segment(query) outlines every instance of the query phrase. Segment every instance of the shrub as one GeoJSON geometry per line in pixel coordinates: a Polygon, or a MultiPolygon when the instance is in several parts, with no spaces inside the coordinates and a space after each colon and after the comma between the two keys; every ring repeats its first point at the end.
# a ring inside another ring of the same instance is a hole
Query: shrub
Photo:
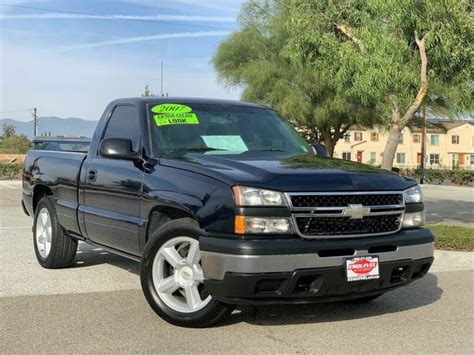
{"type": "Polygon", "coordinates": [[[469,183],[474,181],[474,171],[458,169],[448,170],[450,169],[417,169],[411,170],[410,169],[401,172],[402,174],[418,180],[422,178],[429,184],[441,184],[446,181],[450,181],[454,184],[461,185],[468,185],[469,183]]]}
{"type": "Polygon", "coordinates": [[[11,179],[14,178],[19,177],[21,170],[21,166],[17,164],[5,163],[0,163],[0,176],[7,177],[11,179]]]}
{"type": "Polygon", "coordinates": [[[456,184],[461,185],[466,185],[473,181],[474,181],[474,171],[465,170],[459,169],[455,169],[451,171],[451,181],[456,184]]]}

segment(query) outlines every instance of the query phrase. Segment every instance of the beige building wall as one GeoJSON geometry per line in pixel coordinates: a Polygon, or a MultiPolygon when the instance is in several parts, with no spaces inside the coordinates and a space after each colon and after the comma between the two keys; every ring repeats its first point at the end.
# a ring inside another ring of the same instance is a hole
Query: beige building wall
{"type": "MultiPolygon", "coordinates": [[[[446,123],[441,127],[427,128],[425,161],[427,168],[447,168],[458,167],[466,169],[474,169],[474,125],[469,122],[460,122],[446,123]]],[[[335,157],[376,165],[381,165],[383,152],[389,133],[376,129],[365,129],[353,126],[346,134],[345,138],[340,140],[335,147],[335,157]]],[[[402,136],[394,161],[394,166],[401,168],[417,168],[421,162],[421,128],[405,128],[402,132],[402,136]]]]}

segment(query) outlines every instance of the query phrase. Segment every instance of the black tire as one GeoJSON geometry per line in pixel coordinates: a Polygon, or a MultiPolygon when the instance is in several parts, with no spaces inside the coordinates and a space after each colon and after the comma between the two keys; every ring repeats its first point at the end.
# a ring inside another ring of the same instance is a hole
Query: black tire
{"type": "Polygon", "coordinates": [[[154,259],[157,252],[164,243],[173,238],[183,236],[192,238],[198,240],[202,232],[198,227],[195,221],[189,218],[184,218],[168,222],[157,230],[153,232],[147,243],[142,257],[141,266],[141,283],[144,294],[147,301],[153,310],[163,319],[171,324],[183,327],[191,327],[198,328],[207,327],[217,322],[229,314],[233,310],[233,306],[225,305],[213,299],[203,308],[195,312],[189,313],[179,312],[169,307],[159,296],[153,284],[153,276],[152,272],[154,259]]]}
{"type": "Polygon", "coordinates": [[[384,294],[382,293],[379,294],[368,296],[358,298],[350,299],[344,301],[345,303],[354,304],[364,304],[372,301],[378,298],[384,294]]]}
{"type": "Polygon", "coordinates": [[[71,239],[65,232],[58,220],[55,205],[54,198],[50,196],[44,196],[39,202],[35,210],[33,229],[33,242],[36,256],[39,263],[42,267],[49,269],[64,268],[72,265],[74,259],[76,254],[78,244],[76,240],[71,239]],[[37,244],[37,240],[36,236],[38,220],[40,213],[45,207],[48,211],[51,223],[51,247],[47,256],[43,257],[40,252],[37,244]]]}

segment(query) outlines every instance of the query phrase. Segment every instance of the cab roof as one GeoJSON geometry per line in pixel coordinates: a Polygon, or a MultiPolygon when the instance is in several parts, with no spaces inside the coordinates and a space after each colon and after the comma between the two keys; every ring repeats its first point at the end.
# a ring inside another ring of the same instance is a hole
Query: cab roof
{"type": "Polygon", "coordinates": [[[251,103],[235,100],[216,99],[206,98],[199,98],[177,97],[133,97],[129,98],[121,98],[113,101],[112,103],[117,104],[124,104],[126,103],[139,105],[148,104],[172,103],[185,104],[206,104],[227,105],[243,107],[262,108],[268,108],[266,107],[255,103],[251,103]]]}

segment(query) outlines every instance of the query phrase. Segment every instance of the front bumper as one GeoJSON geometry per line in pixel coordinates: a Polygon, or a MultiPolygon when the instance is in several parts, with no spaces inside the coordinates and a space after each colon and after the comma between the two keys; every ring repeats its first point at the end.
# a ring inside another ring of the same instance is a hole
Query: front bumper
{"type": "Polygon", "coordinates": [[[224,302],[236,304],[261,304],[318,302],[361,297],[379,293],[404,285],[425,275],[432,263],[434,251],[434,237],[431,231],[426,229],[403,230],[395,235],[371,238],[328,240],[281,239],[240,240],[232,238],[202,237],[200,241],[201,254],[206,288],[213,297],[224,302]],[[368,255],[378,255],[380,263],[379,268],[380,278],[375,280],[346,282],[345,263],[346,258],[368,255]]]}

